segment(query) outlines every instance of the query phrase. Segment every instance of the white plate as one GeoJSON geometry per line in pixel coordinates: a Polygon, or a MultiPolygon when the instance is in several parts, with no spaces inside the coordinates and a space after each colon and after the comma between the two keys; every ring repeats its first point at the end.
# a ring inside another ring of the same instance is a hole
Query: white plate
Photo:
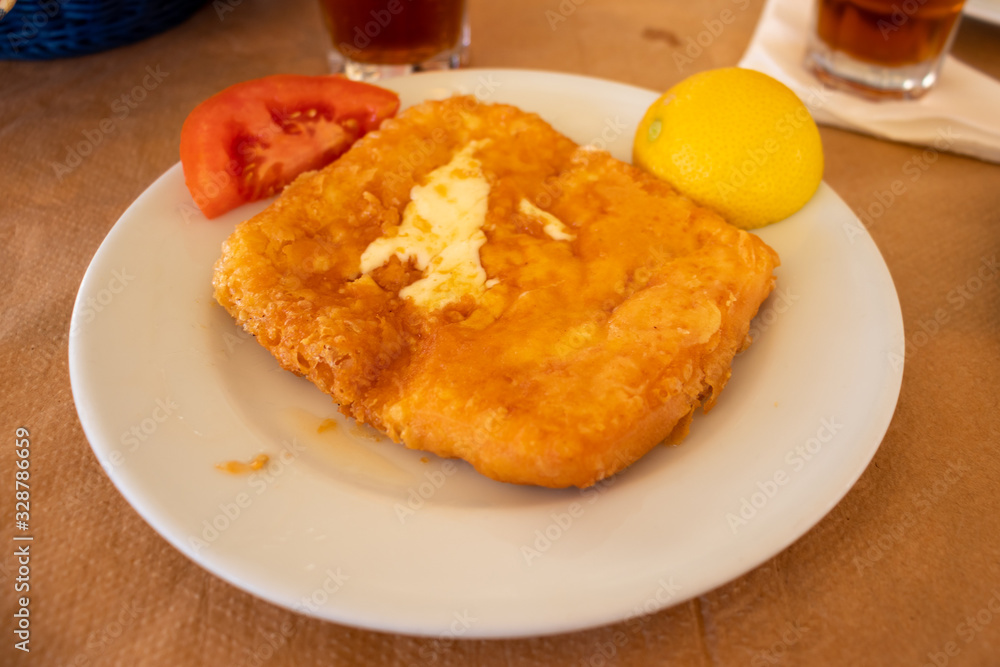
{"type": "MultiPolygon", "coordinates": [[[[221,243],[237,222],[264,207],[260,202],[207,222],[194,210],[178,164],[156,181],[122,216],[98,251],[80,287],[72,321],[69,367],[80,419],[94,452],[128,502],[171,544],[218,577],[276,604],[336,622],[387,631],[435,636],[502,637],[554,633],[605,624],[681,602],[730,581],[783,550],[823,517],[846,493],[872,459],[893,413],[901,382],[903,331],[899,305],[890,275],[873,241],[846,205],[825,184],[802,212],[759,233],[781,256],[777,288],[754,323],[758,341],[735,361],[732,379],[712,413],[696,416],[690,436],[680,448],[659,448],[626,472],[588,491],[556,491],[501,484],[477,475],[469,466],[407,450],[341,418],[328,398],[306,381],[281,370],[266,351],[242,334],[211,295],[210,277],[221,243]],[[214,469],[216,462],[250,459],[262,451],[272,457],[268,468],[252,475],[230,475],[214,469]],[[336,420],[336,427],[319,433],[324,418],[336,420]]],[[[467,70],[414,76],[387,82],[409,104],[461,90],[537,112],[580,143],[606,143],[617,157],[628,159],[634,127],[657,93],[596,79],[542,72],[467,70]]]]}
{"type": "Polygon", "coordinates": [[[979,20],[995,24],[1000,25],[1000,0],[968,0],[963,10],[965,14],[979,20]]]}

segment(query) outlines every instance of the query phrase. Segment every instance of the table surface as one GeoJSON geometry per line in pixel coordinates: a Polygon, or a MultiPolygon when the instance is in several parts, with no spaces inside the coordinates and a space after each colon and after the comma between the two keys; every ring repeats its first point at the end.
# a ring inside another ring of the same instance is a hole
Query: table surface
{"type": "MultiPolygon", "coordinates": [[[[266,603],[212,576],[171,547],[140,518],[107,479],[86,441],[75,411],[67,367],[67,340],[73,299],[89,262],[107,232],[130,203],[176,160],[181,123],[196,103],[230,83],[274,73],[323,73],[327,41],[313,0],[225,0],[208,4],[183,25],[140,43],[98,55],[41,63],[0,62],[0,422],[5,433],[0,455],[3,554],[0,567],[3,606],[0,663],[53,665],[756,665],[1000,665],[1000,380],[1000,290],[995,269],[1000,242],[1000,166],[823,127],[827,181],[855,211],[868,211],[867,225],[896,282],[907,333],[906,367],[896,413],[875,458],[852,490],[817,526],[775,558],[718,589],[629,625],[621,624],[563,635],[510,640],[445,641],[380,633],[314,620],[266,603]],[[18,564],[13,552],[14,430],[28,426],[32,435],[31,655],[13,649],[12,620],[18,564]],[[58,173],[70,150],[109,117],[114,125],[70,173],[58,173]],[[143,80],[150,67],[161,79],[123,118],[111,105],[143,80]],[[890,206],[875,206],[898,180],[907,185],[890,206]],[[926,169],[912,182],[914,161],[924,157],[926,169]]],[[[473,66],[533,68],[585,74],[663,90],[693,71],[738,63],[760,13],[762,0],[713,0],[696,3],[658,0],[472,0],[473,66]],[[672,57],[727,8],[735,17],[682,72],[672,57]],[[549,11],[567,18],[552,29],[549,11]]],[[[957,57],[1000,79],[1000,27],[966,20],[954,45],[957,57]]]]}

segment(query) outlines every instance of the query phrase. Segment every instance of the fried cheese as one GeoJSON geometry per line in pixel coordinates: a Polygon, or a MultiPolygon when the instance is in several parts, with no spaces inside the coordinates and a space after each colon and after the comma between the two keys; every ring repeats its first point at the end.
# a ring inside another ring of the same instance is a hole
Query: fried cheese
{"type": "Polygon", "coordinates": [[[481,103],[469,96],[415,105],[364,137],[331,166],[298,177],[270,207],[236,228],[214,270],[216,300],[288,370],[304,376],[333,398],[342,412],[413,448],[466,460],[483,474],[500,481],[551,487],[588,486],[629,466],[659,443],[681,441],[697,408],[710,409],[729,378],[733,356],[747,345],[749,323],[773,287],[777,254],[759,239],[674,192],[669,185],[603,152],[578,146],[537,116],[506,105],[481,103]]]}

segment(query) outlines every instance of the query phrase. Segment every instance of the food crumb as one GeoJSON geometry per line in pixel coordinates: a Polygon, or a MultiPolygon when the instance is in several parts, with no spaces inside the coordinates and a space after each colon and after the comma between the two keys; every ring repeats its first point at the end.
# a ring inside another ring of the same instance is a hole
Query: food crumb
{"type": "Polygon", "coordinates": [[[322,421],[317,428],[317,433],[324,433],[324,432],[336,429],[338,425],[338,423],[335,419],[331,418],[327,418],[322,421]]]}
{"type": "Polygon", "coordinates": [[[216,464],[216,469],[232,474],[241,474],[259,470],[265,466],[269,460],[268,454],[259,454],[248,463],[234,460],[216,464]]]}
{"type": "Polygon", "coordinates": [[[429,459],[425,456],[423,457],[421,457],[420,460],[423,463],[428,463],[429,461],[429,459]]]}

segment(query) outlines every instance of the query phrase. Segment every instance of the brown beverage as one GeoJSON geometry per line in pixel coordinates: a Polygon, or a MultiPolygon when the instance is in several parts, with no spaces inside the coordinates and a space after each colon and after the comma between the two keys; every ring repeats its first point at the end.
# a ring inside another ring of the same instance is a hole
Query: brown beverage
{"type": "Polygon", "coordinates": [[[883,66],[896,67],[922,63],[936,58],[946,46],[953,27],[962,10],[963,0],[820,0],[818,6],[817,35],[831,50],[843,52],[858,60],[883,66]]]}
{"type": "Polygon", "coordinates": [[[463,24],[464,0],[320,0],[326,24],[335,48],[346,57],[356,62],[376,64],[410,64],[425,61],[456,46],[460,40],[463,24]]]}

